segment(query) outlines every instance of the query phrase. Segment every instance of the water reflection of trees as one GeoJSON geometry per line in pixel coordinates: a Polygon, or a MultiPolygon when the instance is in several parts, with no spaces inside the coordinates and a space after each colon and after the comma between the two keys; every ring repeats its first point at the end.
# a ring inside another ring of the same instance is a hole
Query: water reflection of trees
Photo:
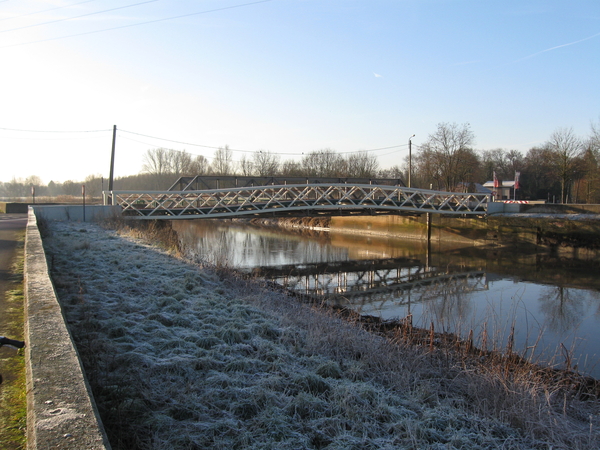
{"type": "Polygon", "coordinates": [[[579,289],[556,286],[547,286],[542,289],[539,299],[540,305],[540,311],[544,314],[547,326],[552,331],[558,333],[563,333],[576,327],[583,318],[590,305],[590,296],[586,295],[586,292],[579,289]]]}
{"type": "Polygon", "coordinates": [[[270,233],[251,233],[231,227],[220,227],[196,225],[178,230],[179,239],[187,257],[194,261],[235,268],[277,265],[300,261],[316,261],[343,260],[348,258],[346,249],[325,245],[321,241],[302,239],[292,239],[288,236],[283,236],[270,233]]]}
{"type": "Polygon", "coordinates": [[[423,315],[423,321],[427,320],[435,323],[445,331],[459,332],[464,321],[472,313],[471,293],[478,289],[479,285],[472,282],[472,279],[466,278],[455,278],[448,282],[436,285],[434,289],[428,289],[423,292],[421,296],[421,301],[426,305],[423,315]]]}

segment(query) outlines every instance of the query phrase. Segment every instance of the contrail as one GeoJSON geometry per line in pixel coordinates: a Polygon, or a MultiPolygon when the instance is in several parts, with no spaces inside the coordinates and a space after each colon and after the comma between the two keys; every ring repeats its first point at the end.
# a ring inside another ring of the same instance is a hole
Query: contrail
{"type": "Polygon", "coordinates": [[[573,42],[552,47],[532,54],[513,61],[509,64],[515,63],[528,59],[532,58],[540,54],[555,50],[561,48],[566,47],[580,43],[589,40],[598,36],[600,36],[600,33],[597,33],[593,35],[573,42]]]}

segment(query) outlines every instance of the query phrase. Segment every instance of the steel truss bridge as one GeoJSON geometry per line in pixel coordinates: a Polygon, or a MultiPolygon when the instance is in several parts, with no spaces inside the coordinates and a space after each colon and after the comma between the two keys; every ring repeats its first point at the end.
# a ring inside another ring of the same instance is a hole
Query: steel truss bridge
{"type": "Polygon", "coordinates": [[[167,191],[109,191],[104,193],[106,204],[121,205],[123,217],[140,219],[168,219],[225,218],[267,216],[297,216],[423,213],[432,213],[462,215],[485,215],[490,198],[488,194],[472,193],[457,193],[408,188],[399,186],[364,184],[330,183],[293,184],[235,187],[215,189],[167,191]]]}

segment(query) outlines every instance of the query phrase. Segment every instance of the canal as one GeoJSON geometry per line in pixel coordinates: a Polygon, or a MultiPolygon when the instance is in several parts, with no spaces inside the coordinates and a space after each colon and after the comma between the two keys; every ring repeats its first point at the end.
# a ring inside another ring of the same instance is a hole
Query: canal
{"type": "Polygon", "coordinates": [[[255,274],[319,302],[349,307],[362,314],[388,319],[401,319],[411,315],[413,326],[453,333],[465,338],[472,332],[475,345],[503,352],[514,339],[513,351],[537,363],[563,369],[568,365],[582,373],[600,378],[600,282],[598,262],[530,248],[487,248],[439,243],[428,245],[422,241],[315,231],[299,232],[260,228],[224,221],[190,221],[172,222],[188,257],[194,260],[255,274]]]}

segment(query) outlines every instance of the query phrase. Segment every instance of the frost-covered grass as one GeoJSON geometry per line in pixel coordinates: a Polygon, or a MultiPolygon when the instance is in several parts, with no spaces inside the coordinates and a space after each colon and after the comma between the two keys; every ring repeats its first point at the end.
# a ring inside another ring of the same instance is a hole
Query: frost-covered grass
{"type": "Polygon", "coordinates": [[[144,242],[138,233],[116,232],[92,224],[50,223],[45,239],[53,280],[80,353],[113,449],[434,449],[599,448],[600,440],[597,403],[577,401],[564,389],[541,383],[537,375],[467,367],[447,353],[428,354],[426,350],[390,342],[327,312],[309,306],[234,275],[186,262],[144,242]]]}

